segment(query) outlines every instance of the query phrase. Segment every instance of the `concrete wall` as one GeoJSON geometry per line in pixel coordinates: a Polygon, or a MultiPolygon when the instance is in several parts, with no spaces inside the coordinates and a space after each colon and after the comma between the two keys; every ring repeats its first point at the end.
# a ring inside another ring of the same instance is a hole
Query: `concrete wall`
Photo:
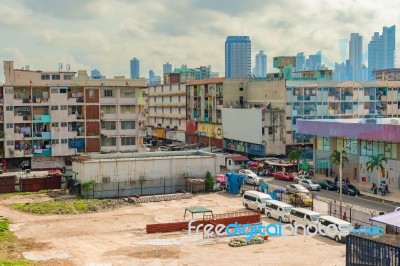
{"type": "Polygon", "coordinates": [[[77,161],[73,161],[72,170],[78,174],[77,178],[83,182],[94,180],[98,183],[103,183],[103,177],[110,177],[110,182],[136,182],[141,179],[152,180],[179,178],[183,178],[184,176],[204,178],[208,170],[213,176],[220,171],[220,167],[215,157],[210,155],[190,155],[188,156],[172,156],[158,157],[136,158],[126,158],[77,161]]]}

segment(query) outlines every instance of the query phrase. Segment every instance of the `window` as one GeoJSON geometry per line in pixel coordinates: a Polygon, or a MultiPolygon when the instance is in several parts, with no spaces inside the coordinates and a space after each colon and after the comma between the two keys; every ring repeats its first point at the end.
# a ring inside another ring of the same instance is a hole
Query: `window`
{"type": "Polygon", "coordinates": [[[52,111],[57,110],[58,110],[58,106],[51,106],[51,110],[54,110],[52,111]]]}
{"type": "Polygon", "coordinates": [[[58,122],[54,122],[50,125],[53,127],[59,127],[59,123],[58,122]]]}
{"type": "Polygon", "coordinates": [[[121,129],[135,129],[135,122],[133,121],[121,121],[121,129]]]}
{"type": "Polygon", "coordinates": [[[56,75],[52,75],[52,80],[60,80],[60,75],[58,74],[54,74],[56,75]]]}
{"type": "Polygon", "coordinates": [[[114,121],[101,121],[101,128],[107,130],[115,130],[116,128],[116,122],[114,121]]]}
{"type": "Polygon", "coordinates": [[[51,142],[54,146],[54,144],[59,144],[59,140],[57,139],[52,139],[51,142]]]}
{"type": "Polygon", "coordinates": [[[60,91],[60,93],[67,93],[67,89],[65,88],[61,88],[60,91]]]}
{"type": "Polygon", "coordinates": [[[46,74],[42,74],[41,77],[42,80],[50,80],[50,75],[46,74]]]}
{"type": "Polygon", "coordinates": [[[93,89],[89,89],[89,98],[95,98],[95,90],[93,89]]]}
{"type": "Polygon", "coordinates": [[[158,98],[154,97],[154,103],[158,102],[155,100],[158,98]]]}
{"type": "Polygon", "coordinates": [[[123,146],[136,145],[135,142],[136,144],[135,140],[135,137],[121,137],[121,145],[123,146]]]}
{"type": "Polygon", "coordinates": [[[113,97],[113,90],[109,89],[107,89],[103,91],[103,97],[113,97]]]}
{"type": "Polygon", "coordinates": [[[8,146],[12,146],[13,145],[13,141],[12,140],[8,140],[7,143],[8,146]]]}
{"type": "Polygon", "coordinates": [[[61,127],[67,127],[67,122],[61,122],[61,127]]]}
{"type": "Polygon", "coordinates": [[[103,114],[116,114],[116,106],[112,105],[105,105],[101,106],[101,111],[105,113],[103,114]]]}
{"type": "Polygon", "coordinates": [[[13,123],[7,123],[6,126],[6,128],[13,128],[13,123]]]}
{"type": "Polygon", "coordinates": [[[121,89],[120,92],[120,97],[123,98],[134,98],[135,96],[135,90],[133,89],[121,89]]]}
{"type": "Polygon", "coordinates": [[[68,143],[68,139],[61,139],[61,144],[67,144],[68,143]]]}
{"type": "Polygon", "coordinates": [[[116,138],[114,137],[102,137],[101,140],[101,146],[116,146],[116,138]]]}
{"type": "Polygon", "coordinates": [[[64,80],[72,80],[73,79],[73,75],[64,75],[64,80]]]}
{"type": "Polygon", "coordinates": [[[6,111],[13,111],[13,106],[6,106],[6,111]]]}
{"type": "Polygon", "coordinates": [[[121,105],[120,110],[121,110],[120,113],[122,114],[126,113],[124,114],[134,114],[135,112],[135,106],[133,105],[121,105]]]}
{"type": "Polygon", "coordinates": [[[61,105],[60,108],[62,110],[67,110],[67,105],[61,105]]]}
{"type": "Polygon", "coordinates": [[[60,91],[56,88],[52,88],[51,91],[51,93],[57,93],[60,91]]]}

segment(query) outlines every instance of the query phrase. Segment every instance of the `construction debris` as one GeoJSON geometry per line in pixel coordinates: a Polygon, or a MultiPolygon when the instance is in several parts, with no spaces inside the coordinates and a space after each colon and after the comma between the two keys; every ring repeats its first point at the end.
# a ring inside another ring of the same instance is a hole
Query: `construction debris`
{"type": "Polygon", "coordinates": [[[193,194],[189,193],[177,193],[173,194],[158,195],[148,196],[140,196],[130,197],[124,198],[124,200],[130,203],[143,203],[154,202],[167,201],[185,199],[189,199],[193,197],[193,194]]]}

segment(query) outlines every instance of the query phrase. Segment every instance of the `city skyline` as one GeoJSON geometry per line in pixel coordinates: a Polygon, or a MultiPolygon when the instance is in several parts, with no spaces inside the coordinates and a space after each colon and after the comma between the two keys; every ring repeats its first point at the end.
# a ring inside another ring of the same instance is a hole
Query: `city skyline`
{"type": "MultiPolygon", "coordinates": [[[[399,19],[397,15],[400,4],[392,1],[383,1],[365,4],[361,1],[342,1],[334,2],[324,1],[316,5],[313,1],[303,1],[296,3],[286,1],[277,3],[258,0],[247,3],[239,1],[194,1],[188,2],[172,1],[168,3],[153,1],[140,2],[136,1],[87,1],[83,3],[76,1],[63,2],[43,0],[33,2],[23,1],[0,0],[0,30],[3,40],[0,46],[0,59],[5,60],[14,60],[17,68],[29,65],[32,70],[57,70],[59,63],[69,64],[72,71],[99,69],[107,77],[122,75],[129,77],[129,68],[126,62],[134,57],[140,58],[142,77],[152,68],[157,75],[161,75],[163,64],[168,61],[175,67],[179,67],[183,64],[193,67],[200,65],[211,65],[213,70],[224,76],[224,43],[228,35],[246,35],[252,39],[252,51],[264,50],[269,56],[267,69],[272,72],[278,71],[272,67],[272,57],[282,55],[295,55],[302,50],[308,55],[320,50],[332,63],[341,61],[338,40],[344,38],[348,39],[351,33],[359,33],[363,38],[364,51],[374,32],[381,32],[383,26],[399,25],[399,19]]],[[[251,55],[253,68],[255,54],[251,55]]],[[[332,70],[332,65],[326,64],[332,70]]],[[[4,83],[3,75],[0,79],[4,83]]]]}

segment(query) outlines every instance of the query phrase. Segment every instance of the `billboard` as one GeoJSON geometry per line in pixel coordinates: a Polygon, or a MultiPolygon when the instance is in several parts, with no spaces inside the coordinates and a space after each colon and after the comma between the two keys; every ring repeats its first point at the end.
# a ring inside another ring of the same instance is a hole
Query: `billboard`
{"type": "Polygon", "coordinates": [[[223,108],[222,111],[223,139],[224,138],[241,141],[251,143],[258,144],[262,144],[262,109],[243,109],[227,108],[223,108]]]}
{"type": "Polygon", "coordinates": [[[220,124],[201,123],[198,123],[197,128],[197,129],[199,136],[212,137],[210,138],[222,139],[222,125],[220,124]]]}

